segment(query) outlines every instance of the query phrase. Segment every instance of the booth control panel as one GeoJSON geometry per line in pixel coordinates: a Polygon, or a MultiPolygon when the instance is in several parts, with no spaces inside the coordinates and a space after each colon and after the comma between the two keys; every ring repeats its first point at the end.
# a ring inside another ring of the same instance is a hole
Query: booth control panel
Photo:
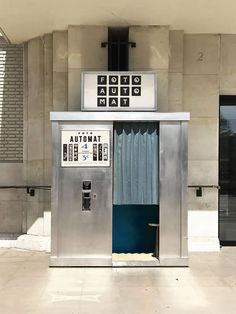
{"type": "Polygon", "coordinates": [[[53,124],[55,137],[54,138],[54,174],[57,173],[56,186],[54,194],[54,203],[52,234],[52,264],[59,265],[83,266],[90,265],[111,266],[112,260],[111,256],[112,248],[112,204],[113,138],[113,125],[111,122],[103,123],[82,123],[76,121],[72,123],[53,124]],[[96,263],[93,263],[96,254],[96,263]],[[55,234],[58,239],[55,241],[55,234]]]}

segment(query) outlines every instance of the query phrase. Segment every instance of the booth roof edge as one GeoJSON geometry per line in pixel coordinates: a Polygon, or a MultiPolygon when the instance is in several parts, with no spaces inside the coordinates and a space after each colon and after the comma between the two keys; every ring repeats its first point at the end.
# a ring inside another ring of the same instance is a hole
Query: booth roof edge
{"type": "Polygon", "coordinates": [[[111,121],[190,121],[190,112],[93,112],[86,111],[80,112],[50,112],[50,120],[53,121],[111,121]]]}

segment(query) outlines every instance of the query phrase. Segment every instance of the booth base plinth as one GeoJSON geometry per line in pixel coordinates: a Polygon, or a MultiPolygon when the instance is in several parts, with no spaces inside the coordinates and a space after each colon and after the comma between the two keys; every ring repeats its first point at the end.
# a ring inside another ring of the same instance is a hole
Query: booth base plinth
{"type": "Polygon", "coordinates": [[[55,257],[51,256],[50,258],[49,265],[51,267],[111,267],[112,265],[112,258],[110,257],[105,258],[97,257],[90,258],[88,257],[55,257]]]}
{"type": "Polygon", "coordinates": [[[112,254],[112,257],[105,258],[97,257],[92,257],[94,258],[88,257],[87,258],[81,257],[50,257],[49,266],[52,267],[188,267],[189,262],[189,258],[164,258],[158,259],[151,254],[131,254],[112,254]]]}

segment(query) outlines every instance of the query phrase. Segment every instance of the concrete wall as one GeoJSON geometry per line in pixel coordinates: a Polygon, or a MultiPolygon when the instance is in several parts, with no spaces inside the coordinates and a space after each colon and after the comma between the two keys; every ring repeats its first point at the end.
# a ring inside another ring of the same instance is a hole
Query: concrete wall
{"type": "MultiPolygon", "coordinates": [[[[14,234],[21,234],[24,228],[26,214],[24,210],[25,194],[23,190],[19,189],[0,189],[0,238],[6,238],[14,234]]],[[[4,186],[23,185],[23,163],[14,163],[0,163],[0,186],[4,186]]]]}
{"type": "MultiPolygon", "coordinates": [[[[50,111],[80,110],[80,75],[82,70],[106,70],[107,56],[107,50],[100,47],[102,41],[107,40],[107,28],[103,27],[84,27],[71,26],[68,31],[58,31],[31,40],[25,44],[25,88],[24,111],[24,181],[26,185],[47,186],[51,186],[51,155],[52,151],[51,142],[51,125],[49,115],[50,111]],[[94,50],[98,52],[94,56],[94,50]]],[[[42,241],[35,246],[35,237],[32,242],[32,236],[47,237],[50,235],[51,216],[50,209],[51,194],[49,190],[35,189],[35,196],[25,195],[26,199],[24,203],[25,215],[25,228],[24,230],[31,239],[27,245],[21,243],[21,247],[28,248],[26,247],[43,248],[42,241]]]]}
{"type": "MultiPolygon", "coordinates": [[[[130,70],[155,70],[158,74],[158,111],[191,111],[191,120],[189,126],[189,162],[188,185],[218,185],[218,128],[219,94],[236,94],[236,68],[234,58],[236,51],[236,35],[218,35],[185,34],[182,30],[174,31],[165,26],[130,26],[130,41],[136,42],[136,48],[130,48],[130,70]]],[[[100,47],[101,42],[107,40],[107,28],[102,26],[69,26],[68,31],[57,31],[39,38],[31,39],[25,46],[24,141],[24,167],[20,168],[24,176],[24,184],[43,185],[51,185],[51,133],[49,117],[49,112],[53,110],[60,111],[75,111],[80,110],[80,75],[82,70],[107,70],[107,49],[100,47]]],[[[188,188],[189,229],[189,246],[191,250],[219,250],[218,231],[218,190],[214,188],[203,188],[203,197],[196,197],[196,188],[188,188]]],[[[29,235],[46,236],[50,234],[50,191],[36,190],[36,197],[23,196],[23,228],[29,235]]],[[[19,196],[6,194],[4,201],[17,201],[19,196]]],[[[0,203],[0,216],[4,214],[5,203],[0,203]]],[[[6,224],[11,229],[11,221],[15,215],[11,215],[6,224]]],[[[16,209],[16,216],[19,221],[19,211],[16,209]]]]}
{"type": "Polygon", "coordinates": [[[158,72],[157,93],[158,111],[166,111],[166,108],[168,108],[168,79],[169,57],[169,27],[165,26],[131,26],[129,30],[129,40],[136,43],[136,48],[130,48],[129,53],[129,69],[138,71],[147,70],[153,70],[158,72]]]}
{"type": "MultiPolygon", "coordinates": [[[[220,52],[220,35],[194,35],[188,34],[184,36],[184,73],[183,96],[183,110],[191,112],[191,120],[189,126],[189,170],[188,185],[218,185],[218,123],[219,101],[219,84],[220,52]]],[[[189,231],[190,243],[193,247],[200,246],[211,249],[215,249],[219,248],[218,235],[218,192],[217,188],[203,188],[203,197],[196,197],[196,189],[189,189],[188,198],[189,220],[189,231]]]]}
{"type": "Polygon", "coordinates": [[[166,111],[183,111],[183,53],[184,35],[184,31],[170,31],[169,38],[169,62],[168,85],[168,107],[166,107],[166,111]]]}
{"type": "Polygon", "coordinates": [[[68,111],[76,111],[80,110],[81,106],[80,102],[81,80],[81,72],[86,70],[91,71],[103,71],[107,69],[107,49],[101,47],[101,43],[107,41],[108,35],[108,31],[107,27],[99,26],[69,26],[68,31],[68,111]]]}
{"type": "MultiPolygon", "coordinates": [[[[45,35],[44,37],[36,38],[29,41],[25,46],[25,84],[24,119],[25,117],[24,126],[25,130],[24,135],[24,179],[25,185],[40,186],[46,186],[51,185],[51,130],[49,114],[53,108],[53,74],[52,51],[53,39],[52,35],[45,35]]],[[[38,235],[42,236],[50,234],[50,221],[48,221],[48,212],[50,212],[50,191],[40,189],[36,189],[34,198],[27,194],[25,203],[26,213],[26,221],[25,232],[31,235],[38,235]]],[[[58,84],[56,78],[54,84],[58,84]]]]}
{"type": "Polygon", "coordinates": [[[52,47],[53,51],[53,57],[52,61],[53,67],[53,78],[52,82],[53,82],[52,86],[53,98],[53,110],[58,111],[68,111],[68,31],[57,31],[53,33],[53,43],[52,47]]]}

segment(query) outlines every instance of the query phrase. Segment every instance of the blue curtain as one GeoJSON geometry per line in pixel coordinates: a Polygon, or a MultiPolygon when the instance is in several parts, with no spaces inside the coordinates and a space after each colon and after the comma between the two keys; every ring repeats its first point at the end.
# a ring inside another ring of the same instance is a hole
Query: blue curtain
{"type": "Polygon", "coordinates": [[[158,157],[159,153],[158,144],[158,124],[149,122],[145,123],[124,123],[119,123],[115,124],[114,133],[114,195],[113,204],[158,204],[158,186],[159,182],[158,169],[158,157]]]}

